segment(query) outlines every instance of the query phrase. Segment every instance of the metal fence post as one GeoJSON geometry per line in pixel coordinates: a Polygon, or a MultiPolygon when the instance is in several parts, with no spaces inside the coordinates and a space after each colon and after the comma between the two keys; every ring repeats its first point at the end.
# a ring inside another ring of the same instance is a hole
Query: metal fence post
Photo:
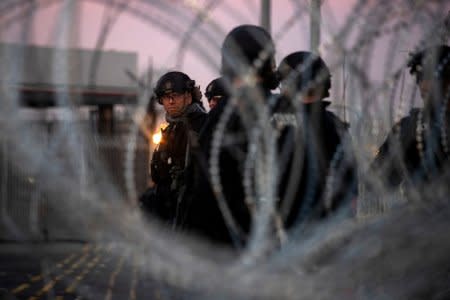
{"type": "Polygon", "coordinates": [[[318,50],[320,42],[321,36],[321,4],[322,0],[311,0],[310,7],[310,48],[311,52],[318,54],[318,50]]]}

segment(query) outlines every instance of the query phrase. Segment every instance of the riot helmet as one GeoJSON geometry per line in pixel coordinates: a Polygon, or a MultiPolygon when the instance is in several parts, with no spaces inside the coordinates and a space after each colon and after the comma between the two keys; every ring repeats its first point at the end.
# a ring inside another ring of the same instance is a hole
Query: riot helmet
{"type": "Polygon", "coordinates": [[[229,92],[226,88],[224,80],[222,77],[219,77],[210,82],[206,88],[205,93],[205,95],[209,102],[212,98],[217,96],[222,97],[227,97],[229,96],[229,92]]]}
{"type": "Polygon", "coordinates": [[[253,74],[261,78],[263,87],[267,89],[275,89],[278,85],[278,80],[276,72],[275,55],[275,45],[269,33],[261,27],[253,25],[242,25],[235,28],[226,36],[222,45],[221,52],[222,59],[221,64],[221,71],[223,75],[230,79],[239,78],[243,78],[253,74]]]}
{"type": "Polygon", "coordinates": [[[192,102],[200,102],[202,95],[199,88],[195,86],[195,80],[193,80],[186,74],[182,72],[176,71],[172,71],[163,75],[157,82],[154,91],[154,95],[159,103],[162,104],[161,98],[165,95],[172,93],[183,93],[188,92],[192,94],[192,102]]]}
{"type": "Polygon", "coordinates": [[[321,98],[329,97],[329,91],[331,87],[331,74],[327,66],[321,57],[310,52],[304,51],[300,51],[289,54],[282,60],[278,68],[278,72],[281,82],[285,89],[293,93],[304,92],[317,87],[323,87],[321,98]]]}
{"type": "Polygon", "coordinates": [[[411,74],[416,76],[416,80],[419,82],[425,77],[441,80],[445,78],[450,78],[450,47],[446,45],[440,45],[427,48],[418,52],[410,54],[410,58],[407,65],[408,65],[411,74]]]}

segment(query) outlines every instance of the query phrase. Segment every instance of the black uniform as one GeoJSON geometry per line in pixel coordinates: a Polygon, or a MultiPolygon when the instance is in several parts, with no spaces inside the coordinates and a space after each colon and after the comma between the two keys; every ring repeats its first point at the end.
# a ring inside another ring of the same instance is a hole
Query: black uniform
{"type": "Polygon", "coordinates": [[[223,98],[214,109],[210,111],[204,127],[199,136],[199,146],[194,153],[191,182],[188,186],[189,190],[187,194],[192,204],[189,215],[189,224],[198,232],[217,242],[242,246],[245,242],[250,229],[251,218],[249,208],[244,201],[245,194],[243,186],[243,166],[247,150],[248,137],[239,113],[234,110],[226,125],[225,132],[226,136],[222,142],[219,154],[220,181],[224,198],[235,224],[235,228],[229,228],[219,204],[218,199],[212,188],[212,182],[210,176],[210,164],[212,141],[219,122],[224,110],[228,104],[229,98],[223,98]]]}
{"type": "Polygon", "coordinates": [[[221,72],[226,84],[226,88],[231,88],[230,84],[240,81],[244,84],[240,86],[232,85],[236,90],[231,93],[226,93],[217,106],[210,111],[206,124],[200,135],[199,142],[200,146],[195,153],[196,159],[193,168],[193,184],[187,186],[191,188],[188,194],[192,203],[189,215],[189,223],[198,231],[215,241],[232,244],[239,247],[245,244],[251,225],[251,213],[252,207],[246,202],[244,184],[254,185],[254,183],[244,183],[244,172],[248,154],[249,138],[248,133],[261,125],[256,123],[259,115],[253,114],[255,105],[267,105],[271,96],[270,90],[277,88],[278,82],[275,70],[275,46],[271,37],[263,28],[252,25],[242,25],[235,28],[226,36],[221,48],[221,72]],[[220,138],[221,144],[219,150],[218,166],[211,163],[213,137],[220,124],[220,119],[227,113],[231,113],[223,131],[225,135],[220,138]],[[220,186],[214,186],[209,170],[217,171],[216,167],[220,167],[220,186]],[[232,108],[228,105],[231,98],[227,98],[227,94],[232,94],[239,103],[240,108],[232,108]],[[245,78],[253,77],[258,84],[253,86],[242,80],[245,73],[245,78]],[[257,65],[256,69],[250,72],[249,66],[257,65]],[[245,115],[240,113],[241,108],[245,115]]]}
{"type": "Polygon", "coordinates": [[[156,186],[151,190],[147,192],[147,199],[141,199],[146,210],[172,225],[179,227],[184,225],[186,210],[186,204],[181,201],[180,193],[184,193],[185,183],[185,170],[189,157],[189,152],[192,144],[196,142],[198,133],[203,125],[207,115],[198,103],[193,103],[188,108],[186,112],[183,116],[176,119],[168,119],[169,124],[166,128],[162,130],[162,138],[161,142],[153,154],[151,162],[151,177],[156,186]]]}
{"type": "Polygon", "coordinates": [[[447,117],[445,125],[440,118],[430,113],[423,109],[413,109],[408,116],[399,121],[388,136],[386,140],[382,145],[371,167],[373,169],[383,173],[382,180],[383,178],[386,187],[394,188],[403,183],[407,185],[414,186],[431,181],[439,176],[448,163],[449,157],[448,147],[449,143],[449,137],[445,134],[448,130],[450,124],[447,117]]]}
{"type": "Polygon", "coordinates": [[[331,74],[323,59],[311,52],[299,51],[290,54],[283,59],[278,67],[278,71],[282,80],[282,92],[285,98],[298,102],[298,111],[288,105],[284,113],[274,115],[274,123],[277,128],[283,128],[283,123],[287,123],[281,134],[292,137],[283,139],[291,143],[280,147],[280,154],[282,175],[280,185],[280,212],[286,227],[290,228],[298,223],[324,216],[355,197],[357,188],[356,179],[356,165],[349,139],[348,126],[335,115],[326,109],[330,102],[322,100],[329,97],[329,91],[331,87],[331,74]]]}
{"type": "Polygon", "coordinates": [[[356,188],[356,173],[354,161],[351,153],[344,148],[345,144],[344,138],[348,135],[348,125],[340,120],[336,115],[326,109],[330,102],[322,101],[314,103],[302,104],[299,116],[291,110],[281,112],[274,114],[273,123],[283,137],[279,139],[279,160],[281,173],[279,186],[280,212],[286,228],[290,228],[294,225],[307,219],[321,217],[336,209],[339,205],[355,196],[356,188]],[[327,182],[332,185],[327,188],[327,182]]]}
{"type": "Polygon", "coordinates": [[[379,152],[371,166],[371,171],[378,171],[384,181],[386,187],[391,188],[396,187],[403,183],[407,186],[413,186],[418,187],[417,191],[421,191],[421,184],[433,182],[440,177],[448,165],[449,155],[449,138],[448,134],[450,114],[448,112],[450,93],[450,47],[442,45],[427,48],[412,55],[408,65],[411,74],[414,75],[424,101],[424,109],[413,109],[409,115],[396,124],[379,150],[379,152]]]}

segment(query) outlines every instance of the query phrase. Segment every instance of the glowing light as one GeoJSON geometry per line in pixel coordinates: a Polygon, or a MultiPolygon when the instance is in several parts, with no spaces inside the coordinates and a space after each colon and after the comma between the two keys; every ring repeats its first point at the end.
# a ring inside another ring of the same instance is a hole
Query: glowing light
{"type": "Polygon", "coordinates": [[[167,128],[167,127],[169,124],[165,122],[162,123],[158,125],[156,132],[152,135],[152,142],[156,145],[160,144],[160,143],[162,139],[162,131],[167,128]]]}
{"type": "Polygon", "coordinates": [[[154,134],[153,134],[152,138],[152,142],[157,145],[161,142],[162,136],[161,132],[159,129],[158,132],[154,134]]]}

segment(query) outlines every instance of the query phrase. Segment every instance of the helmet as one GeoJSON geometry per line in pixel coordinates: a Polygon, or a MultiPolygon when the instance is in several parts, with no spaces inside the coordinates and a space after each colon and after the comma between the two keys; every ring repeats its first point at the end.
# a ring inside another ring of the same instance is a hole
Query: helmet
{"type": "Polygon", "coordinates": [[[278,68],[278,73],[280,80],[290,88],[296,91],[304,91],[310,88],[314,88],[316,86],[322,86],[324,87],[322,98],[325,98],[329,96],[329,91],[331,87],[331,75],[329,69],[321,57],[316,55],[313,53],[305,51],[300,51],[289,54],[282,60],[278,68]]]}
{"type": "MultiPolygon", "coordinates": [[[[195,81],[191,80],[189,76],[182,72],[174,71],[164,74],[157,82],[154,91],[154,93],[160,105],[162,102],[161,98],[166,94],[173,93],[173,92],[178,93],[190,92],[192,93],[195,87],[195,81]]],[[[196,101],[193,94],[193,101],[196,101]]]]}
{"type": "Polygon", "coordinates": [[[221,73],[230,78],[234,78],[249,74],[250,67],[254,67],[255,73],[262,78],[264,88],[273,89],[278,86],[278,82],[276,73],[275,56],[275,45],[269,33],[261,27],[253,25],[242,25],[235,28],[226,36],[222,45],[221,52],[222,59],[221,64],[221,73]]]}
{"type": "Polygon", "coordinates": [[[226,88],[224,80],[222,77],[219,77],[210,82],[206,88],[205,93],[205,95],[209,102],[213,97],[218,96],[227,97],[229,96],[229,92],[226,88]]]}
{"type": "Polygon", "coordinates": [[[411,74],[416,76],[416,80],[420,81],[427,72],[433,76],[437,79],[441,79],[445,78],[450,79],[450,47],[446,45],[440,45],[427,48],[423,50],[410,55],[410,58],[407,65],[409,68],[411,74]]]}

